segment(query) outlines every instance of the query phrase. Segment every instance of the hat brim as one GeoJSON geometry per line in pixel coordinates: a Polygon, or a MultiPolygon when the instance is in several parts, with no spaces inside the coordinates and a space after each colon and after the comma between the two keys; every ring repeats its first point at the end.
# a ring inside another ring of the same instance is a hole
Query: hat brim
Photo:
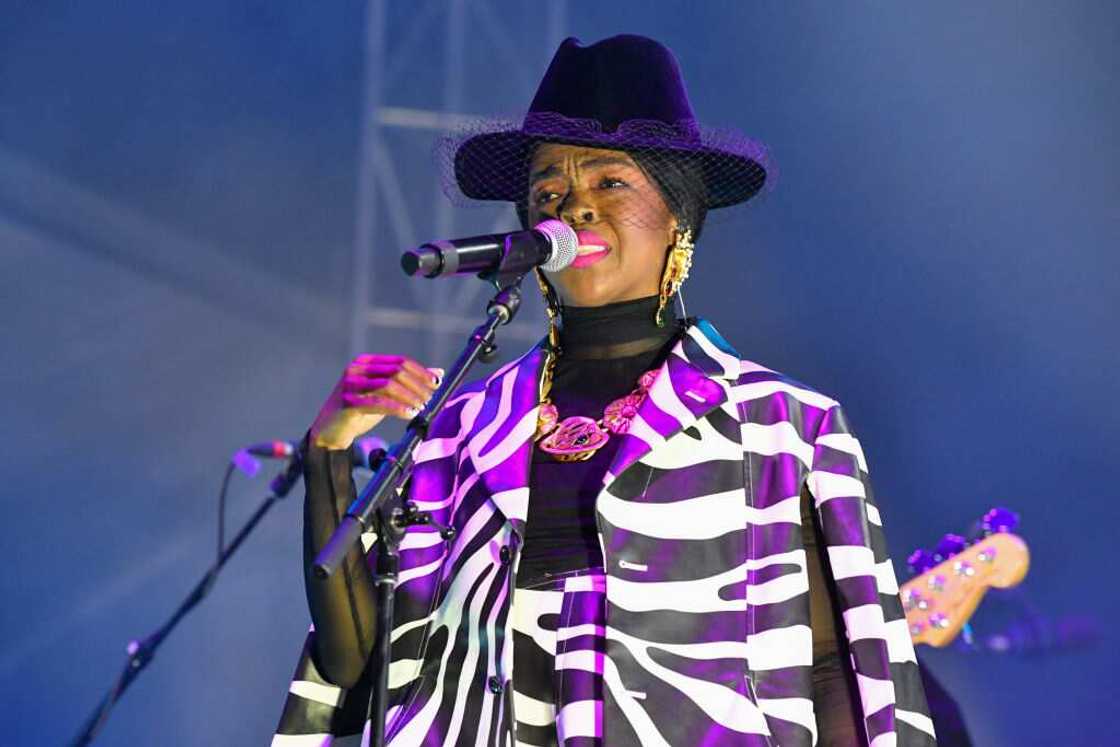
{"type": "MultiPolygon", "coordinates": [[[[671,142],[628,139],[609,133],[596,133],[585,136],[545,134],[514,128],[471,135],[453,147],[453,174],[459,190],[466,198],[521,203],[527,199],[529,159],[533,148],[543,142],[579,145],[631,152],[638,151],[651,152],[692,161],[698,165],[706,191],[705,204],[708,209],[722,208],[748,201],[762,190],[771,171],[764,147],[744,136],[733,134],[736,151],[704,142],[704,137],[687,144],[676,145],[671,142]]],[[[710,130],[707,139],[718,141],[728,134],[710,130]]]]}

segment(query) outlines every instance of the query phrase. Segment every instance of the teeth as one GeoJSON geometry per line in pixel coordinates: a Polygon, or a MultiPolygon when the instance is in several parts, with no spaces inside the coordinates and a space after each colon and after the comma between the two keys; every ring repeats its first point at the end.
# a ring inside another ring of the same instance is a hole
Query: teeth
{"type": "Polygon", "coordinates": [[[581,255],[606,251],[608,248],[600,245],[580,245],[577,249],[577,255],[581,255]]]}

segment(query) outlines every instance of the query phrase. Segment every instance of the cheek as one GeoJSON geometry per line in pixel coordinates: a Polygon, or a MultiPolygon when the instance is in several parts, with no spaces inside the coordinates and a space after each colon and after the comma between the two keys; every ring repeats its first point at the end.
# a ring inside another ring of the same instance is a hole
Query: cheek
{"type": "Polygon", "coordinates": [[[620,258],[626,266],[632,269],[645,268],[651,273],[660,273],[667,249],[663,231],[636,227],[623,227],[618,233],[622,250],[620,258]]]}
{"type": "Polygon", "coordinates": [[[646,295],[654,293],[659,286],[665,258],[666,248],[660,233],[628,227],[617,231],[621,249],[613,267],[605,268],[612,284],[621,289],[626,288],[628,293],[646,295]]]}

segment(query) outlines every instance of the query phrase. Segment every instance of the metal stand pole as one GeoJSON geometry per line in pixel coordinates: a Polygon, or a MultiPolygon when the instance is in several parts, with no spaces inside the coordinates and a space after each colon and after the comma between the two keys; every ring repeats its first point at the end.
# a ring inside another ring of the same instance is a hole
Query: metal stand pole
{"type": "Polygon", "coordinates": [[[270,486],[272,492],[262,503],[164,625],[145,638],[131,641],[127,648],[128,657],[125,666],[113,685],[88,719],[79,735],[70,743],[74,747],[90,745],[104,726],[113,707],[137,676],[151,661],[161,643],[174,629],[185,615],[189,612],[209,593],[220,571],[256,526],[276,502],[285,497],[302,473],[302,457],[297,453],[290,461],[286,470],[275,478],[270,486]]]}
{"type": "MultiPolygon", "coordinates": [[[[507,272],[501,267],[483,278],[494,283],[499,291],[487,306],[487,319],[473,331],[466,345],[423,411],[411,421],[403,437],[386,452],[369,483],[351,505],[334,533],[314,561],[314,571],[323,578],[332,574],[366,529],[375,527],[378,548],[376,582],[377,586],[378,622],[374,650],[379,671],[374,683],[370,710],[372,744],[376,747],[384,745],[387,706],[393,603],[399,565],[398,544],[408,526],[419,524],[434,524],[431,515],[400,499],[400,490],[407,480],[411,468],[413,451],[426,436],[430,424],[454,391],[459,387],[474,362],[493,354],[496,327],[511,322],[520,305],[520,284],[525,271],[507,272]]],[[[445,541],[455,536],[452,528],[436,525],[445,541]]]]}

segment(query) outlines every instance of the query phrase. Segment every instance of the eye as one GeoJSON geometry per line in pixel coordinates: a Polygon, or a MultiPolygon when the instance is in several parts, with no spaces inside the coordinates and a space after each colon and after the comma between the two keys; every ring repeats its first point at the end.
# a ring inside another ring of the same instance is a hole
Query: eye
{"type": "Polygon", "coordinates": [[[604,177],[600,182],[599,187],[602,189],[614,189],[629,186],[627,182],[621,179],[613,177],[604,177]]]}
{"type": "Polygon", "coordinates": [[[542,190],[534,195],[533,200],[534,204],[540,206],[552,201],[558,197],[557,193],[545,190],[542,190]]]}

